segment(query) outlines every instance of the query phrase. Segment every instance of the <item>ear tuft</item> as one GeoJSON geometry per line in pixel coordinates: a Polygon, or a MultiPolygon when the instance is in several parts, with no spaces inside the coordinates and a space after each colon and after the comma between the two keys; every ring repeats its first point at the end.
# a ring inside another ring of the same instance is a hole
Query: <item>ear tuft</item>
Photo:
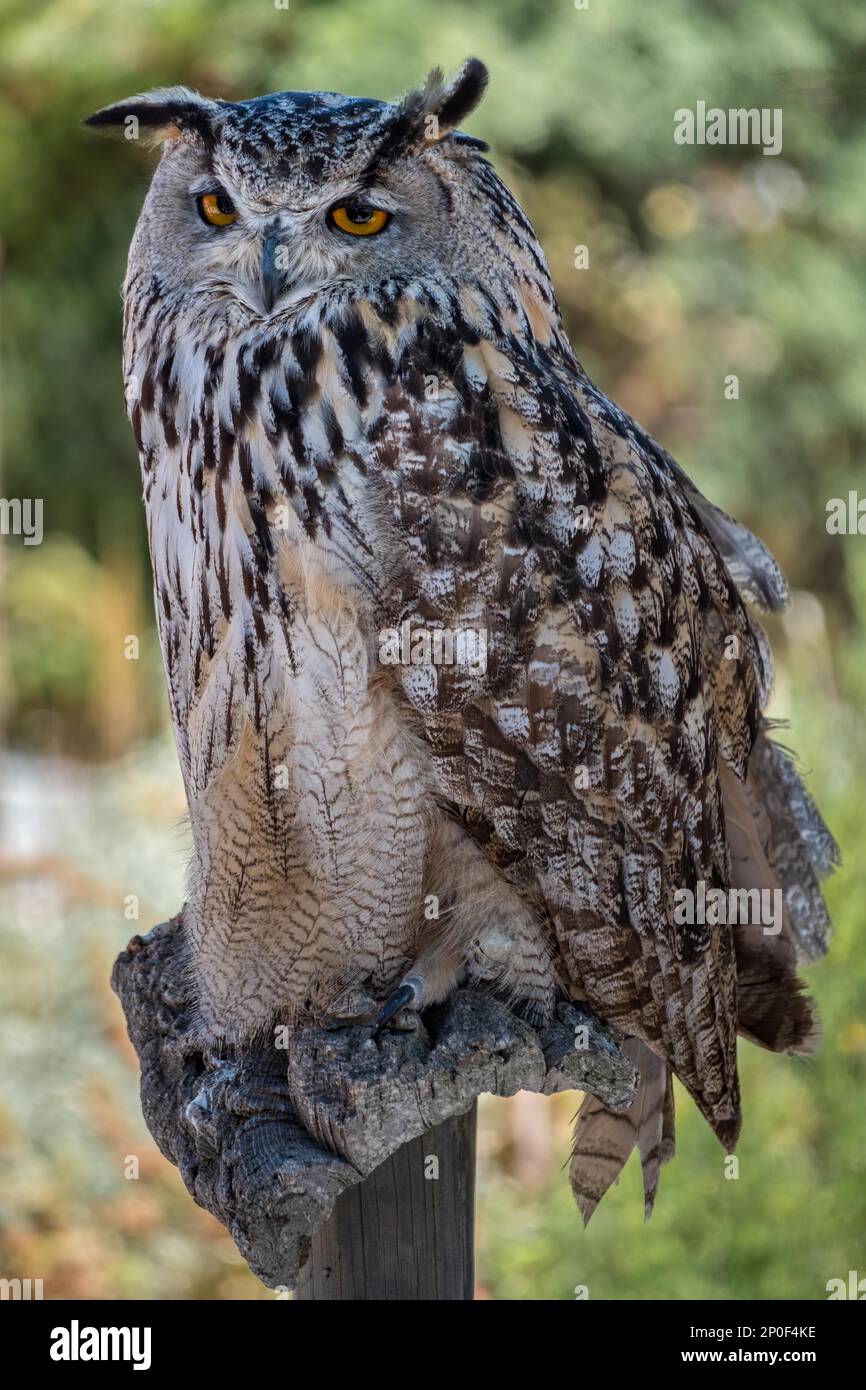
{"type": "Polygon", "coordinates": [[[83,124],[92,128],[109,130],[127,126],[129,121],[154,133],[157,138],[177,137],[210,146],[214,140],[223,103],[212,101],[185,87],[171,87],[140,94],[99,110],[84,120],[83,124]]]}
{"type": "Polygon", "coordinates": [[[441,130],[445,133],[455,128],[477,106],[483,95],[489,80],[489,71],[479,58],[470,57],[466,61],[460,71],[449,86],[440,92],[438,104],[434,109],[441,130]]]}
{"type": "MultiPolygon", "coordinates": [[[[383,137],[365,172],[364,178],[371,182],[380,166],[391,160],[436,143],[453,134],[457,125],[478,103],[486,87],[489,75],[486,67],[478,58],[469,58],[450,84],[445,84],[441,70],[435,67],[429,74],[424,86],[409,93],[389,115],[384,125],[383,137]]],[[[483,150],[488,148],[483,141],[457,133],[455,138],[461,145],[483,150]]]]}

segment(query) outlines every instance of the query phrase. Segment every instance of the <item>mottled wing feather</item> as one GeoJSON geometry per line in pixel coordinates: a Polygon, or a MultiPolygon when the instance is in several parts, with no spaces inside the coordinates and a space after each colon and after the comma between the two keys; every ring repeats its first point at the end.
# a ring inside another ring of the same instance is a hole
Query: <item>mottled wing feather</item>
{"type": "Polygon", "coordinates": [[[475,812],[477,836],[516,883],[522,879],[543,893],[564,974],[605,1017],[672,1064],[726,1143],[738,1130],[735,963],[730,935],[714,926],[674,927],[673,894],[679,888],[727,884],[729,870],[717,772],[720,755],[743,777],[758,722],[762,652],[743,603],[701,515],[653,443],[593,389],[560,345],[558,358],[503,333],[495,344],[464,323],[462,338],[427,321],[406,347],[379,440],[380,473],[414,558],[403,611],[420,622],[486,627],[490,657],[485,677],[452,668],[411,670],[403,684],[424,718],[444,792],[475,812]],[[434,403],[424,393],[431,378],[437,386],[434,403]]]}
{"type": "Polygon", "coordinates": [[[838,849],[814,802],[798,773],[792,756],[769,736],[769,729],[763,729],[755,743],[749,766],[755,801],[759,804],[766,821],[766,851],[770,865],[784,893],[786,911],[794,941],[802,955],[815,959],[826,952],[829,917],[819,882],[839,865],[838,849]]]}

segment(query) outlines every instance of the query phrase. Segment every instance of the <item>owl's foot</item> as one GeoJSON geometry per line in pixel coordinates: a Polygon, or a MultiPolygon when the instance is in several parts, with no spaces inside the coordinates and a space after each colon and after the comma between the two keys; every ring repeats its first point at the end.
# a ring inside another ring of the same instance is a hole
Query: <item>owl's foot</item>
{"type": "MultiPolygon", "coordinates": [[[[409,1009],[414,1011],[418,1009],[423,993],[424,986],[423,981],[417,974],[408,977],[394,990],[380,1010],[375,1020],[373,1031],[374,1037],[378,1037],[385,1026],[405,1010],[409,1009]]],[[[414,1019],[408,1026],[414,1026],[414,1019]]],[[[400,1027],[400,1022],[394,1026],[400,1027]]]]}
{"type": "Polygon", "coordinates": [[[335,1030],[359,1024],[370,1024],[376,1015],[379,1005],[373,995],[360,988],[345,989],[337,998],[331,1000],[327,1007],[314,1015],[317,1025],[329,1030],[335,1030]]]}

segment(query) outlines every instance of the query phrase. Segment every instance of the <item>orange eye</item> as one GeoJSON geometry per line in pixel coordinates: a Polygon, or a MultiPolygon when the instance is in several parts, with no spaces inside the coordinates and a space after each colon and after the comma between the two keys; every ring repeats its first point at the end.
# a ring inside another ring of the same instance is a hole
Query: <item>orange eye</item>
{"type": "Polygon", "coordinates": [[[334,207],[330,210],[329,217],[332,225],[341,231],[354,236],[369,236],[381,232],[389,223],[392,214],[382,209],[377,209],[365,204],[358,202],[334,207]]]}
{"type": "Polygon", "coordinates": [[[201,195],[197,198],[198,213],[207,224],[222,227],[230,225],[238,219],[238,214],[233,204],[226,194],[219,192],[214,192],[201,195]]]}

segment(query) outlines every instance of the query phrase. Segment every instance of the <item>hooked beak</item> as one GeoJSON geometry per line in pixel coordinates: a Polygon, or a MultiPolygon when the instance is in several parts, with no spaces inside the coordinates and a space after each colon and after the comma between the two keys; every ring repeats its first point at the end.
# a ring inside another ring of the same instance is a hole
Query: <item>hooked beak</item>
{"type": "Polygon", "coordinates": [[[277,257],[280,249],[283,244],[278,224],[273,224],[265,230],[260,269],[260,283],[261,295],[265,311],[269,313],[284,287],[285,275],[284,267],[277,265],[277,257]]]}

